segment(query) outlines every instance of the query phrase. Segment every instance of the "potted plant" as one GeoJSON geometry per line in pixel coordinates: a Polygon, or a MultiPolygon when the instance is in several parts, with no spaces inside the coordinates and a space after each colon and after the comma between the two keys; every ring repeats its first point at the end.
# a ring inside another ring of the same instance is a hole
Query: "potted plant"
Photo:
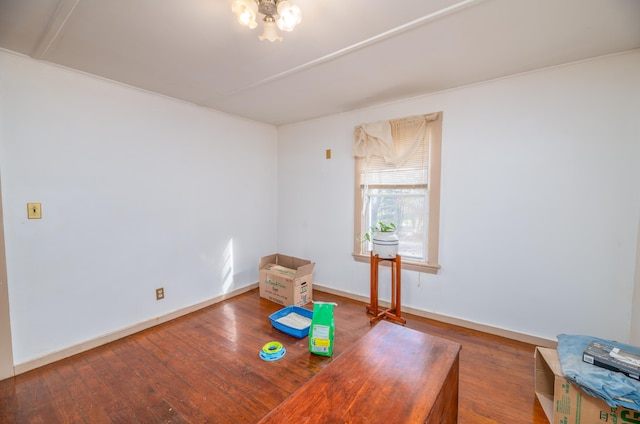
{"type": "Polygon", "coordinates": [[[365,239],[373,244],[373,254],[385,259],[392,259],[396,257],[398,250],[399,240],[397,235],[395,234],[396,226],[393,222],[389,222],[389,224],[379,221],[376,226],[370,228],[370,232],[365,234],[365,239]]]}

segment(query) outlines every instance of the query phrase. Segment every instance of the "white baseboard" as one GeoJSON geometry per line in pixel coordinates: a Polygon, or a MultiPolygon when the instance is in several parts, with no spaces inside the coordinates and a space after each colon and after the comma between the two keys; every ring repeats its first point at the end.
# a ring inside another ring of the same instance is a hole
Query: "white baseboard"
{"type": "MultiPolygon", "coordinates": [[[[89,350],[136,333],[196,311],[257,288],[259,283],[255,283],[231,292],[163,315],[104,335],[23,363],[14,365],[14,374],[17,375],[89,350]]],[[[535,345],[553,348],[557,347],[557,342],[529,335],[446,316],[408,307],[402,308],[406,313],[499,336],[535,345]]],[[[325,292],[365,303],[369,302],[370,298],[327,287],[314,283],[314,290],[325,292]]],[[[381,306],[388,307],[388,303],[380,302],[381,306]]]]}
{"type": "MultiPolygon", "coordinates": [[[[457,318],[403,306],[401,311],[414,315],[462,327],[527,343],[538,346],[553,348],[557,348],[557,341],[547,339],[486,325],[464,320],[457,318]]],[[[335,295],[366,303],[370,303],[370,298],[331,288],[320,285],[314,282],[313,289],[335,295]]],[[[389,303],[381,300],[380,305],[383,307],[389,307],[389,303]]]]}
{"type": "Polygon", "coordinates": [[[196,311],[220,302],[224,300],[246,292],[258,287],[258,282],[225,294],[169,313],[101,336],[61,350],[46,355],[29,361],[14,365],[14,374],[17,375],[57,361],[86,351],[125,337],[196,311]]]}

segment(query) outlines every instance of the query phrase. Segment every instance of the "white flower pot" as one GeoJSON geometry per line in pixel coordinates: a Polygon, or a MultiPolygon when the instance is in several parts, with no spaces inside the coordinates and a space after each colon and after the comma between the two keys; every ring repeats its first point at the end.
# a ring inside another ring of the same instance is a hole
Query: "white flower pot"
{"type": "Polygon", "coordinates": [[[378,256],[383,259],[392,259],[397,256],[399,241],[398,236],[393,232],[375,232],[372,237],[373,249],[373,254],[378,256]]]}

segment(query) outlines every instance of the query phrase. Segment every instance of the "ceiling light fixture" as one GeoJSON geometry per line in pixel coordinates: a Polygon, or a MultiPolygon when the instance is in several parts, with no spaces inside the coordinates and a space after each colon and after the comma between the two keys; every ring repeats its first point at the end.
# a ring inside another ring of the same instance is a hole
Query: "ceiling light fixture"
{"type": "Polygon", "coordinates": [[[276,27],[283,31],[291,32],[301,21],[301,11],[299,7],[291,4],[288,0],[233,0],[232,6],[232,10],[237,16],[240,23],[245,26],[252,29],[257,27],[256,18],[257,13],[263,14],[264,30],[263,34],[259,36],[259,40],[281,41],[282,39],[277,30],[276,27]]]}

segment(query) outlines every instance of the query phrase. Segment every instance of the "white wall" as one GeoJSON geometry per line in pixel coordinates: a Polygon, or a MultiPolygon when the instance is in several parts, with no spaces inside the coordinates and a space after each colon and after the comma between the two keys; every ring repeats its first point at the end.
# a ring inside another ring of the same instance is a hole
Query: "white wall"
{"type": "Polygon", "coordinates": [[[276,129],[0,51],[0,161],[10,307],[15,363],[19,364],[257,282],[257,257],[277,251],[316,260],[315,282],[362,296],[368,296],[368,265],[353,262],[353,163],[351,148],[353,127],[359,123],[444,110],[442,211],[440,254],[442,269],[437,276],[403,271],[403,304],[410,307],[548,339],[560,333],[583,333],[625,341],[630,337],[640,209],[640,131],[636,121],[640,105],[640,51],[504,79],[374,108],[341,114],[276,129]],[[42,202],[43,220],[26,220],[26,202],[42,202]],[[159,302],[154,299],[155,287],[165,286],[166,300],[159,302]],[[325,160],[325,149],[332,149],[333,158],[325,160]]]}
{"type": "Polygon", "coordinates": [[[258,257],[276,251],[277,189],[277,132],[274,127],[234,117],[0,51],[0,160],[11,319],[15,364],[19,364],[257,282],[258,257]],[[26,202],[42,202],[43,219],[27,220],[26,202]],[[165,287],[165,300],[155,301],[155,287],[165,287]]]}
{"type": "Polygon", "coordinates": [[[638,237],[636,253],[636,264],[632,302],[631,332],[630,339],[631,344],[640,345],[640,210],[638,215],[639,221],[638,237]]]}
{"type": "Polygon", "coordinates": [[[352,260],[353,228],[353,161],[351,153],[353,127],[360,123],[444,110],[440,260],[442,268],[437,276],[404,271],[402,304],[417,309],[551,340],[561,333],[587,334],[624,341],[629,341],[640,204],[640,127],[637,119],[640,106],[640,51],[497,80],[378,107],[281,127],[279,131],[279,189],[278,238],[280,251],[316,261],[315,281],[321,285],[368,297],[369,266],[352,260]],[[334,158],[325,160],[325,150],[331,148],[334,158]]]}
{"type": "MultiPolygon", "coordinates": [[[[4,239],[4,228],[2,214],[2,203],[0,197],[0,219],[2,219],[0,223],[0,380],[14,376],[14,371],[13,352],[10,321],[9,306],[7,280],[6,263],[6,259],[4,239]]],[[[0,195],[1,193],[1,184],[0,186],[0,195]]]]}

